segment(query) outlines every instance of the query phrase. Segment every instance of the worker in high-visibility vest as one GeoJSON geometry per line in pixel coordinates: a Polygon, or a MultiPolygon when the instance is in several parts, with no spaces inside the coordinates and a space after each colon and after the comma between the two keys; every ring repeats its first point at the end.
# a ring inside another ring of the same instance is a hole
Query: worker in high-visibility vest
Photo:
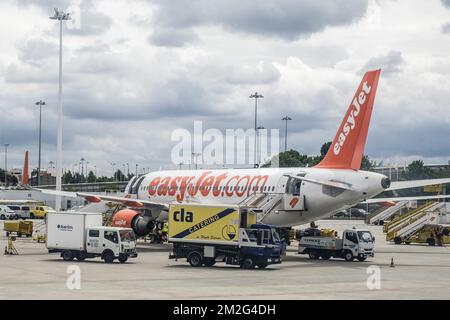
{"type": "Polygon", "coordinates": [[[164,221],[163,226],[161,230],[162,240],[163,242],[167,242],[168,227],[168,223],[164,221]]]}

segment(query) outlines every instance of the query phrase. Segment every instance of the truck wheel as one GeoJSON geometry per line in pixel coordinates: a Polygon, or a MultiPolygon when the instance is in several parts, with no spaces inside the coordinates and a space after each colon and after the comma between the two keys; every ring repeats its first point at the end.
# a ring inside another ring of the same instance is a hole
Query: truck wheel
{"type": "Polygon", "coordinates": [[[6,218],[4,214],[3,213],[0,217],[1,220],[5,220],[6,218]]]}
{"type": "Polygon", "coordinates": [[[20,232],[18,232],[17,235],[19,238],[22,237],[22,233],[20,232]]]}
{"type": "Polygon", "coordinates": [[[402,241],[401,237],[397,236],[394,238],[394,243],[398,245],[402,243],[402,241]]]}
{"type": "Polygon", "coordinates": [[[103,253],[103,259],[105,263],[113,263],[114,259],[114,254],[112,253],[113,252],[107,251],[103,253]]]}
{"type": "Polygon", "coordinates": [[[128,260],[128,256],[120,256],[118,259],[120,263],[124,263],[128,260]]]}
{"type": "Polygon", "coordinates": [[[251,269],[255,268],[255,263],[252,257],[245,257],[241,264],[241,268],[246,269],[251,269]]]}
{"type": "Polygon", "coordinates": [[[344,259],[348,262],[352,262],[354,259],[354,257],[351,251],[346,251],[344,255],[344,259]]]}
{"type": "Polygon", "coordinates": [[[315,260],[319,259],[319,255],[320,256],[318,252],[316,250],[312,250],[310,251],[309,252],[309,258],[315,260]]]}
{"type": "Polygon", "coordinates": [[[35,217],[33,213],[30,214],[30,219],[34,219],[35,217]]]}
{"type": "Polygon", "coordinates": [[[7,231],[6,234],[7,238],[10,234],[10,232],[7,231]]]}
{"type": "Polygon", "coordinates": [[[72,251],[68,250],[64,250],[66,251],[63,251],[61,255],[64,261],[72,261],[74,259],[74,255],[73,255],[72,251]]]}
{"type": "Polygon", "coordinates": [[[433,238],[428,238],[427,241],[428,245],[431,246],[435,246],[435,239],[433,238]]]}
{"type": "Polygon", "coordinates": [[[266,263],[261,263],[257,264],[258,268],[263,269],[265,269],[266,268],[268,264],[266,263]]]}
{"type": "Polygon", "coordinates": [[[216,262],[214,258],[207,258],[209,259],[204,259],[203,264],[205,265],[203,266],[209,267],[213,267],[211,266],[215,265],[216,262]]]}
{"type": "Polygon", "coordinates": [[[193,267],[198,267],[202,266],[202,258],[200,253],[196,252],[193,252],[189,254],[188,259],[189,264],[193,267]]]}

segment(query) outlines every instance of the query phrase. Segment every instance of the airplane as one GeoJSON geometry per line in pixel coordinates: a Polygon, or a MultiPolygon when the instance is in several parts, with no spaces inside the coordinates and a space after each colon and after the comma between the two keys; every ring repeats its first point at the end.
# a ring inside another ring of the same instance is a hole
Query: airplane
{"type": "MultiPolygon", "coordinates": [[[[80,192],[69,192],[39,189],[45,193],[73,197],[83,197],[90,202],[108,201],[121,203],[130,208],[118,211],[113,218],[113,224],[117,226],[132,227],[139,237],[148,234],[159,221],[166,221],[170,203],[194,203],[255,206],[259,222],[281,227],[290,227],[314,221],[353,206],[369,199],[371,203],[388,201],[387,197],[379,200],[371,198],[385,191],[442,183],[449,183],[450,179],[439,179],[393,182],[385,175],[360,169],[381,69],[366,72],[350,104],[327,153],[321,162],[313,167],[228,169],[174,170],[151,172],[141,176],[132,178],[126,186],[124,197],[106,196],[80,192]]],[[[409,196],[408,200],[415,199],[409,196]]],[[[450,196],[438,196],[442,198],[450,196]]]]}

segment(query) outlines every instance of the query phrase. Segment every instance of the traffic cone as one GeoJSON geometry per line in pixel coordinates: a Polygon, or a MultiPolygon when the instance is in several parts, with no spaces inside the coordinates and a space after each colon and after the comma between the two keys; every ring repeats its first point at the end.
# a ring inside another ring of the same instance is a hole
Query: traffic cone
{"type": "Polygon", "coordinates": [[[392,257],[391,260],[390,267],[395,267],[394,263],[394,259],[392,257]]]}

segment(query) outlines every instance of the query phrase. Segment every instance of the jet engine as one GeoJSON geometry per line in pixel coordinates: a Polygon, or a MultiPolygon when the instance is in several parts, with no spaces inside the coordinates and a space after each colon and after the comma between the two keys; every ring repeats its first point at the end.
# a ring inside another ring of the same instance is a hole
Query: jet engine
{"type": "Polygon", "coordinates": [[[112,225],[115,227],[119,227],[132,228],[137,236],[140,237],[145,236],[151,232],[154,227],[154,223],[151,216],[143,216],[138,212],[134,210],[128,209],[124,209],[115,213],[112,219],[112,225]]]}

